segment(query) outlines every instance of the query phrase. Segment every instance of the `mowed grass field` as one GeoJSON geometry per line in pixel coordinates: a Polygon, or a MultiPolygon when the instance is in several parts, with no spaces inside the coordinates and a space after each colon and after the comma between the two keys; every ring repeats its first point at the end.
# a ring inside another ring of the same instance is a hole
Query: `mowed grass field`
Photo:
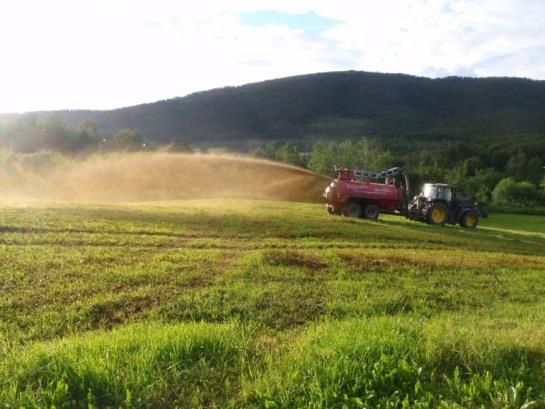
{"type": "Polygon", "coordinates": [[[434,227],[386,215],[378,222],[328,216],[321,205],[270,201],[218,200],[191,200],[105,206],[85,206],[50,204],[0,207],[0,407],[124,407],[375,408],[417,407],[468,408],[544,408],[545,402],[545,217],[493,214],[474,231],[452,226],[434,227]]]}

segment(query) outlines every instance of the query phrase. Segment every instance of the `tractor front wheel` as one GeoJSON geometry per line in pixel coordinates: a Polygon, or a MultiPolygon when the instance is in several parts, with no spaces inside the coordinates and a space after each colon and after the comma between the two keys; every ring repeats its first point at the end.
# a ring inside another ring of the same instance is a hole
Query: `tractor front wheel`
{"type": "Polygon", "coordinates": [[[465,228],[474,228],[477,226],[478,222],[478,218],[477,214],[473,211],[469,211],[465,212],[462,216],[460,221],[460,225],[465,228]]]}
{"type": "Polygon", "coordinates": [[[379,215],[379,209],[377,205],[373,204],[368,204],[365,208],[364,213],[364,217],[367,219],[372,220],[374,221],[378,219],[379,215]]]}
{"type": "Polygon", "coordinates": [[[435,225],[441,225],[446,223],[448,219],[448,208],[443,202],[437,202],[432,204],[427,213],[427,223],[435,225]]]}
{"type": "Polygon", "coordinates": [[[362,209],[360,205],[358,203],[352,202],[348,202],[343,208],[342,212],[343,216],[348,217],[352,217],[357,218],[361,217],[362,213],[362,209]]]}

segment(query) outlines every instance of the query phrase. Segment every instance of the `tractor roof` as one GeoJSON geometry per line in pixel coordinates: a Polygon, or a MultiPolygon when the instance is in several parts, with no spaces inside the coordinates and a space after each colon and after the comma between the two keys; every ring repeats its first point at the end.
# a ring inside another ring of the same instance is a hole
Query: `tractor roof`
{"type": "Polygon", "coordinates": [[[443,183],[425,183],[425,185],[428,185],[442,187],[452,187],[451,185],[443,183]]]}

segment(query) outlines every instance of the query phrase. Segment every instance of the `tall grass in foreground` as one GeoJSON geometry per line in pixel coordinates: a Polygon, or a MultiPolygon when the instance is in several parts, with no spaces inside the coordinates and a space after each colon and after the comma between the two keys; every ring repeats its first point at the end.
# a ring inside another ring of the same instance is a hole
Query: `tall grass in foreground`
{"type": "MultiPolygon", "coordinates": [[[[481,407],[514,408],[544,407],[545,403],[544,358],[542,353],[517,343],[509,330],[505,335],[491,336],[478,331],[471,337],[472,327],[438,319],[429,321],[383,317],[366,320],[351,320],[326,323],[311,328],[302,335],[295,345],[269,360],[267,370],[246,389],[248,405],[256,407],[301,408],[349,408],[364,407],[371,408],[422,407],[466,408],[481,407]]],[[[487,321],[477,321],[470,324],[484,325],[487,321]]]]}
{"type": "Polygon", "coordinates": [[[0,378],[2,389],[0,402],[7,407],[199,407],[312,408],[479,407],[520,408],[543,407],[545,403],[543,330],[528,321],[502,332],[488,331],[486,327],[499,322],[465,316],[428,319],[409,317],[380,317],[328,322],[312,325],[301,331],[272,338],[235,324],[133,324],[107,333],[103,332],[37,344],[31,348],[12,352],[1,367],[0,378]]]}
{"type": "Polygon", "coordinates": [[[104,407],[139,407],[168,408],[176,406],[183,407],[223,407],[236,395],[242,366],[247,350],[247,342],[240,329],[230,325],[196,324],[185,324],[168,326],[135,324],[107,333],[102,332],[70,338],[55,342],[38,344],[27,350],[13,352],[0,367],[0,402],[7,407],[79,407],[83,408],[104,407]]]}

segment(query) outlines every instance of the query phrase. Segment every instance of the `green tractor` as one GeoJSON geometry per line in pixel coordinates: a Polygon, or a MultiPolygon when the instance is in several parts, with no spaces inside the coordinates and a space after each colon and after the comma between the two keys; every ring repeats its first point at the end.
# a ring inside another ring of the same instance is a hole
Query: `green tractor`
{"type": "Polygon", "coordinates": [[[456,188],[445,184],[437,184],[425,183],[419,196],[415,196],[408,204],[407,211],[408,218],[425,222],[429,224],[438,225],[442,225],[447,223],[454,224],[459,224],[463,227],[470,228],[476,228],[480,217],[486,218],[487,215],[483,208],[471,197],[457,197],[456,192],[456,188]]]}

